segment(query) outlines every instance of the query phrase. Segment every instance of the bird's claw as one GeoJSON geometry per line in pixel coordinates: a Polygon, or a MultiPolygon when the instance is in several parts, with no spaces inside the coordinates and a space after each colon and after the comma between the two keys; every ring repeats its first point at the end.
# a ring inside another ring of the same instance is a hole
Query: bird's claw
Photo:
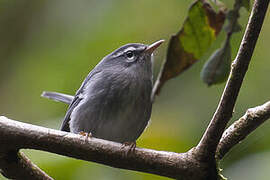
{"type": "Polygon", "coordinates": [[[85,136],[85,141],[87,141],[87,139],[92,137],[92,133],[90,132],[84,132],[83,131],[79,132],[79,135],[84,136],[85,136]]]}
{"type": "Polygon", "coordinates": [[[127,145],[129,149],[128,149],[127,153],[132,152],[134,152],[136,147],[136,142],[125,142],[122,144],[122,148],[127,147],[127,145]]]}

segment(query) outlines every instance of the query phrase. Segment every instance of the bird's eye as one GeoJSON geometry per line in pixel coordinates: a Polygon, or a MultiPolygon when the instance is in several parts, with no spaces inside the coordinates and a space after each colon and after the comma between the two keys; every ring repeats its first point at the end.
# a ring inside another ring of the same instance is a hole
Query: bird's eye
{"type": "Polygon", "coordinates": [[[134,57],[134,53],[132,51],[128,51],[126,54],[127,58],[132,59],[134,57]]]}

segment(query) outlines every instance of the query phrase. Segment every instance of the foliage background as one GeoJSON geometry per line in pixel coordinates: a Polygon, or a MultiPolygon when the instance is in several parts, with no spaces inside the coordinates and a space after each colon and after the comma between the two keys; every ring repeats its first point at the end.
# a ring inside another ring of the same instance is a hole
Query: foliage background
{"type": "MultiPolygon", "coordinates": [[[[80,85],[83,79],[94,66],[106,55],[120,46],[132,42],[139,42],[148,44],[159,39],[166,39],[166,44],[160,47],[156,55],[155,74],[157,74],[162,61],[165,57],[169,37],[180,29],[192,1],[170,0],[166,1],[158,0],[109,0],[103,1],[93,0],[89,1],[85,0],[77,1],[68,0],[64,1],[6,0],[0,0],[0,114],[13,119],[53,128],[58,129],[67,107],[65,104],[55,102],[39,97],[43,90],[56,91],[73,94],[80,85]]],[[[200,71],[205,61],[212,51],[218,47],[225,36],[224,31],[205,56],[191,68],[180,76],[168,82],[155,102],[150,125],[138,140],[138,146],[148,148],[179,152],[187,151],[199,141],[215,110],[225,83],[208,88],[200,79],[200,71]]],[[[240,145],[227,155],[222,163],[224,170],[224,175],[230,179],[268,179],[270,172],[270,124],[266,123],[252,134],[240,145]]],[[[112,168],[106,166],[65,157],[40,151],[24,150],[27,155],[40,167],[56,180],[89,179],[166,179],[166,178],[148,174],[112,168]]],[[[270,40],[270,18],[268,12],[252,61],[237,102],[232,122],[244,114],[247,108],[262,104],[269,99],[270,85],[269,80],[270,68],[270,53],[268,44],[270,40]]],[[[233,58],[237,52],[243,32],[233,35],[232,44],[233,58]]],[[[242,8],[240,22],[245,28],[249,13],[242,8]]],[[[227,7],[232,7],[233,0],[226,1],[227,7]]],[[[1,175],[0,179],[4,179],[1,175]]]]}

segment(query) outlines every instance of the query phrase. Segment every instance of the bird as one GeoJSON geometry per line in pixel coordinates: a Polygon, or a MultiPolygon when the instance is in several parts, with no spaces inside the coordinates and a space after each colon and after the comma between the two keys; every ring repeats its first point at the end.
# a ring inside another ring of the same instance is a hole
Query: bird
{"type": "Polygon", "coordinates": [[[132,43],[122,46],[103,58],[90,72],[84,80],[80,87],[76,92],[75,96],[54,92],[43,92],[42,96],[69,104],[68,108],[61,126],[60,130],[75,133],[85,133],[89,134],[93,137],[121,143],[133,143],[137,140],[147,126],[149,122],[152,110],[152,104],[151,97],[153,82],[153,75],[152,71],[153,61],[153,53],[165,40],[160,40],[148,45],[137,43],[132,43]]]}

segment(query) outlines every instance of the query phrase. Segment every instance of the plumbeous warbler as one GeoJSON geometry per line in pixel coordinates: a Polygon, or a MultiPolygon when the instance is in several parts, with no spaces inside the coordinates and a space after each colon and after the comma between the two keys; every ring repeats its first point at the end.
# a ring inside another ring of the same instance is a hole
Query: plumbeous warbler
{"type": "MultiPolygon", "coordinates": [[[[135,142],[142,133],[147,125],[151,115],[152,105],[151,99],[152,85],[152,61],[153,51],[165,41],[161,40],[150,45],[146,45],[137,43],[127,44],[119,48],[102,59],[88,75],[83,82],[81,86],[77,91],[69,106],[61,126],[61,130],[69,132],[78,133],[82,132],[89,133],[94,137],[123,143],[128,142],[135,142]]],[[[44,97],[61,100],[61,93],[49,93],[44,97]]]]}

